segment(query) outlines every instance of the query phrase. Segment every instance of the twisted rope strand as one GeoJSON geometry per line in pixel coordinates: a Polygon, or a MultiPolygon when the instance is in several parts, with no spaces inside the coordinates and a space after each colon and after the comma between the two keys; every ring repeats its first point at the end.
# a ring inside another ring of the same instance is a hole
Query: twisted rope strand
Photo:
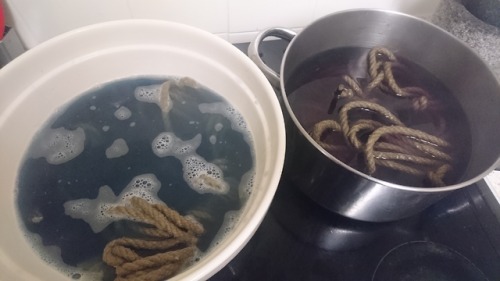
{"type": "Polygon", "coordinates": [[[364,119],[362,120],[356,121],[350,128],[347,133],[347,138],[352,146],[358,150],[360,150],[364,147],[364,143],[359,139],[358,134],[359,132],[364,131],[368,131],[368,134],[372,132],[377,128],[384,126],[382,123],[372,120],[368,120],[364,119]]]}
{"type": "Polygon", "coordinates": [[[435,165],[443,163],[437,160],[413,155],[395,152],[386,152],[374,151],[372,156],[376,159],[387,160],[394,160],[413,163],[421,165],[435,165]]]}
{"type": "MultiPolygon", "coordinates": [[[[396,97],[411,99],[413,109],[419,111],[427,109],[429,105],[429,93],[420,87],[400,87],[394,78],[393,67],[398,66],[396,56],[388,49],[381,47],[375,47],[368,54],[368,71],[371,79],[364,91],[357,80],[347,75],[341,77],[347,85],[342,84],[338,85],[336,98],[344,98],[355,99],[346,103],[339,109],[338,122],[334,120],[324,120],[315,124],[310,133],[311,137],[321,146],[330,151],[337,151],[341,148],[322,140],[327,132],[342,133],[349,146],[356,151],[364,154],[367,174],[374,175],[377,166],[382,166],[390,169],[417,176],[426,176],[433,185],[438,186],[445,185],[443,178],[452,168],[450,164],[452,157],[442,150],[448,148],[451,144],[440,138],[408,127],[400,121],[398,117],[381,105],[366,99],[366,94],[376,88],[391,94],[396,97]],[[352,120],[351,110],[370,110],[381,117],[384,122],[367,119],[352,120]]],[[[330,114],[334,110],[329,110],[330,114]]]]}
{"type": "Polygon", "coordinates": [[[134,227],[139,232],[145,234],[149,237],[143,239],[124,237],[113,240],[107,244],[103,252],[103,262],[115,268],[116,276],[115,281],[126,280],[144,280],[157,281],[169,278],[176,274],[195,253],[198,236],[203,233],[203,226],[190,218],[184,217],[174,210],[163,204],[150,204],[145,200],[138,197],[131,197],[129,205],[110,208],[109,212],[123,216],[130,220],[146,224],[149,226],[134,227]],[[144,255],[148,252],[154,252],[150,255],[144,255]]]}
{"type": "Polygon", "coordinates": [[[402,126],[387,126],[376,129],[369,137],[366,143],[365,148],[365,152],[367,168],[369,174],[373,174],[375,172],[376,168],[374,157],[374,145],[383,135],[388,134],[394,134],[403,135],[408,137],[412,137],[416,140],[431,143],[443,147],[450,146],[447,142],[439,138],[421,131],[402,126]]]}
{"type": "Polygon", "coordinates": [[[357,80],[347,75],[343,75],[342,77],[343,79],[356,95],[360,97],[363,97],[364,95],[363,91],[357,80]]]}
{"type": "Polygon", "coordinates": [[[340,109],[339,116],[340,125],[342,130],[345,134],[349,134],[350,127],[349,124],[349,117],[348,115],[351,110],[356,109],[364,109],[379,113],[382,116],[391,124],[403,126],[404,124],[393,114],[384,107],[378,104],[367,101],[359,100],[357,101],[353,101],[346,104],[340,109]]]}
{"type": "Polygon", "coordinates": [[[367,86],[365,91],[370,92],[375,88],[380,87],[384,91],[391,93],[399,97],[412,99],[412,107],[416,110],[423,110],[427,109],[429,103],[428,98],[428,93],[424,90],[418,87],[409,87],[401,88],[395,80],[393,72],[393,64],[396,63],[397,59],[391,51],[385,48],[379,47],[372,49],[368,54],[369,74],[372,81],[367,86]]]}
{"type": "Polygon", "coordinates": [[[321,146],[327,150],[332,151],[336,149],[338,147],[331,144],[327,143],[323,141],[323,137],[328,131],[337,132],[341,132],[341,130],[340,126],[337,121],[327,119],[319,122],[314,125],[310,133],[309,133],[314,140],[321,146]]]}
{"type": "Polygon", "coordinates": [[[447,164],[444,164],[434,171],[430,171],[428,174],[428,177],[435,186],[445,186],[445,184],[443,180],[444,176],[452,169],[451,165],[447,164]]]}

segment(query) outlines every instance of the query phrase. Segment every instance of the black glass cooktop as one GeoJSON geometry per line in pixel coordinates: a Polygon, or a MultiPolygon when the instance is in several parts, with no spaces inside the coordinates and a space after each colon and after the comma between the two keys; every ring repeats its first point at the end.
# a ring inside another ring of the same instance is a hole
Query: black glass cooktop
{"type": "Polygon", "coordinates": [[[458,191],[416,216],[396,222],[386,223],[369,223],[350,220],[330,212],[318,206],[306,197],[296,188],[284,179],[279,187],[270,209],[256,233],[243,250],[224,268],[210,280],[416,280],[467,280],[500,280],[500,226],[498,218],[485,198],[492,195],[483,182],[458,191]]]}
{"type": "MultiPolygon", "coordinates": [[[[210,279],[211,281],[242,280],[406,280],[418,281],[423,280],[462,280],[466,281],[481,280],[500,280],[500,207],[484,181],[456,191],[420,214],[403,220],[387,223],[370,223],[351,220],[326,210],[314,203],[285,178],[283,178],[270,208],[262,223],[250,241],[230,263],[210,279]]],[[[277,69],[286,44],[279,41],[267,41],[262,46],[263,57],[272,68],[277,69]]],[[[246,52],[247,44],[240,44],[236,46],[246,52]]]]}

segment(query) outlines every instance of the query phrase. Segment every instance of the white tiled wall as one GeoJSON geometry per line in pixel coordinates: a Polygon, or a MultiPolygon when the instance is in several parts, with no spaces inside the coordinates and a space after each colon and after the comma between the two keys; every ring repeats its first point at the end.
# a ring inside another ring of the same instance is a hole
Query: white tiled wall
{"type": "Polygon", "coordinates": [[[355,8],[376,8],[400,11],[422,17],[429,17],[438,5],[439,0],[4,0],[6,6],[8,23],[14,25],[26,47],[30,48],[54,36],[69,30],[85,25],[112,20],[134,18],[148,18],[170,20],[196,26],[216,34],[233,43],[249,41],[254,38],[258,31],[271,26],[282,26],[299,30],[317,18],[339,10],[355,8]]]}

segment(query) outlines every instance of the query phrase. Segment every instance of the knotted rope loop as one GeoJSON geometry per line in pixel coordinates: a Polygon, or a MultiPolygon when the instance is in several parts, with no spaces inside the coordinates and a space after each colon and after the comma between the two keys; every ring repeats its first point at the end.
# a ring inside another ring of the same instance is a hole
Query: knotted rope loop
{"type": "Polygon", "coordinates": [[[393,70],[393,66],[397,59],[392,52],[385,48],[378,47],[371,49],[368,56],[369,74],[371,78],[371,82],[366,87],[366,92],[370,92],[379,86],[384,92],[387,92],[401,98],[408,98],[412,100],[412,106],[415,110],[420,111],[427,109],[429,102],[429,94],[424,90],[417,87],[400,87],[394,77],[393,70]]]}
{"type": "Polygon", "coordinates": [[[453,159],[445,150],[449,149],[450,144],[442,139],[419,130],[409,128],[395,115],[385,107],[375,102],[366,95],[377,88],[396,97],[410,99],[413,110],[420,111],[429,108],[430,94],[420,87],[400,87],[394,77],[393,68],[397,61],[396,56],[386,48],[378,47],[369,51],[368,58],[368,72],[371,80],[364,90],[357,80],[347,75],[342,76],[343,83],[338,86],[334,100],[327,111],[331,115],[339,97],[348,100],[340,109],[337,120],[323,120],[314,125],[310,133],[311,137],[321,146],[329,151],[338,151],[343,148],[325,141],[325,134],[330,133],[341,134],[347,145],[357,153],[361,153],[365,157],[366,171],[370,176],[377,171],[377,165],[393,170],[416,176],[426,176],[433,186],[445,186],[443,179],[448,172],[452,170],[450,163],[453,159]],[[373,112],[377,118],[369,119],[351,114],[356,110],[363,110],[373,112]]]}

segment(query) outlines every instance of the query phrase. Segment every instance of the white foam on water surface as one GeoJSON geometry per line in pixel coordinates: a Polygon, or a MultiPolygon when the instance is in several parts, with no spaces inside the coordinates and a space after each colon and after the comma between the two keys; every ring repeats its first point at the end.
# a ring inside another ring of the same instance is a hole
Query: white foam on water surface
{"type": "Polygon", "coordinates": [[[74,130],[68,130],[62,127],[55,129],[50,129],[44,130],[41,134],[37,136],[37,140],[33,142],[34,144],[31,151],[31,158],[37,158],[44,157],[48,163],[56,165],[70,161],[79,155],[84,150],[85,134],[84,130],[81,127],[74,130]]]}
{"type": "Polygon", "coordinates": [[[234,228],[239,222],[241,214],[241,210],[232,210],[234,211],[229,211],[224,215],[224,219],[222,224],[209,247],[207,251],[208,253],[213,248],[217,246],[231,233],[234,228]]]}
{"type": "Polygon", "coordinates": [[[114,116],[119,120],[125,120],[130,118],[132,114],[132,113],[127,107],[121,106],[114,112],[114,116]]]}
{"type": "Polygon", "coordinates": [[[211,135],[209,138],[209,142],[214,145],[215,145],[217,141],[217,137],[215,135],[211,135]]]}
{"type": "Polygon", "coordinates": [[[193,155],[185,158],[182,162],[183,164],[184,178],[188,185],[196,191],[202,194],[209,193],[224,194],[228,192],[230,187],[228,183],[224,181],[223,171],[216,165],[208,162],[199,155],[193,155]]]}
{"type": "Polygon", "coordinates": [[[254,184],[255,170],[253,169],[245,173],[242,177],[239,186],[239,196],[242,203],[243,205],[253,192],[254,184]]]}
{"type": "Polygon", "coordinates": [[[81,279],[89,276],[77,268],[66,264],[63,260],[61,254],[61,250],[58,246],[52,245],[44,245],[41,236],[37,234],[29,232],[26,232],[26,238],[30,243],[35,252],[39,254],[40,259],[41,259],[48,264],[55,267],[58,271],[67,276],[71,278],[77,274],[81,277],[77,280],[92,280],[90,279],[81,279]]]}
{"type": "Polygon", "coordinates": [[[222,130],[224,126],[223,125],[222,123],[216,123],[214,127],[214,129],[218,132],[222,130]]]}
{"type": "Polygon", "coordinates": [[[107,148],[105,152],[106,156],[108,159],[117,158],[126,155],[129,151],[128,145],[127,144],[125,140],[121,138],[119,138],[114,141],[111,145],[111,146],[107,148]]]}
{"type": "Polygon", "coordinates": [[[134,91],[134,95],[137,100],[143,102],[150,103],[154,103],[158,105],[163,112],[169,112],[172,108],[173,105],[169,94],[168,93],[171,81],[168,81],[162,84],[157,84],[142,86],[137,87],[134,91]]]}
{"type": "Polygon", "coordinates": [[[174,133],[170,132],[163,132],[158,135],[152,142],[152,149],[155,154],[160,157],[174,156],[181,159],[184,155],[192,153],[200,146],[201,142],[201,134],[196,135],[193,139],[184,141],[176,137],[174,133]]]}
{"type": "Polygon", "coordinates": [[[232,129],[242,133],[247,136],[249,133],[247,125],[241,114],[232,106],[226,102],[216,102],[214,103],[203,103],[198,106],[200,111],[200,112],[204,113],[219,114],[229,119],[230,120],[232,129]]]}
{"type": "Polygon", "coordinates": [[[187,265],[187,267],[192,266],[204,258],[206,254],[211,252],[214,248],[220,245],[228,235],[232,232],[235,227],[240,221],[241,214],[241,210],[232,210],[234,211],[229,211],[225,213],[224,217],[223,222],[217,233],[214,237],[211,243],[205,252],[198,249],[191,260],[187,265]]]}
{"type": "Polygon", "coordinates": [[[152,204],[164,204],[158,197],[157,194],[161,186],[161,184],[154,174],[145,174],[134,177],[131,181],[117,197],[111,188],[106,185],[100,187],[98,196],[94,199],[88,199],[86,198],[68,201],[64,203],[65,214],[75,219],[82,219],[88,223],[94,233],[99,233],[114,221],[125,218],[124,216],[112,214],[107,211],[112,207],[120,205],[126,205],[131,197],[138,197],[143,199],[152,204]]]}
{"type": "Polygon", "coordinates": [[[200,134],[189,140],[185,141],[181,140],[173,132],[162,132],[152,141],[152,151],[159,157],[173,156],[180,160],[182,165],[184,179],[191,188],[201,194],[206,193],[224,194],[229,191],[229,184],[225,182],[222,170],[216,165],[207,161],[196,153],[196,149],[200,146],[202,139],[200,134]]]}
{"type": "MultiPolygon", "coordinates": [[[[252,134],[251,133],[246,122],[243,117],[233,106],[226,102],[217,102],[213,103],[203,103],[198,106],[201,113],[210,114],[219,114],[225,117],[229,120],[231,124],[231,128],[236,131],[242,133],[244,139],[248,144],[251,150],[251,154],[254,155],[254,150],[252,134]]],[[[223,126],[221,123],[217,123],[214,127],[216,131],[222,130],[223,126]]]]}

